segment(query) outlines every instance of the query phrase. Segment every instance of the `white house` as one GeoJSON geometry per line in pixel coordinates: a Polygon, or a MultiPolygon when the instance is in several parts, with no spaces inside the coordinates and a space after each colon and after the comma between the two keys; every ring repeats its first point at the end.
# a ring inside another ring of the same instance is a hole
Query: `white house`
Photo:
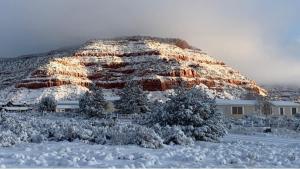
{"type": "Polygon", "coordinates": [[[256,114],[257,112],[257,107],[256,109],[257,101],[255,100],[230,100],[216,99],[216,106],[217,110],[223,112],[225,116],[241,117],[245,115],[247,115],[256,114]]]}
{"type": "Polygon", "coordinates": [[[270,101],[263,104],[268,104],[268,108],[264,109],[259,104],[257,100],[227,100],[217,99],[216,102],[216,106],[217,110],[223,112],[225,116],[237,117],[241,117],[245,115],[254,115],[254,114],[258,115],[279,116],[285,116],[292,117],[299,113],[300,108],[300,104],[290,101],[270,101]]]}
{"type": "Polygon", "coordinates": [[[288,117],[294,116],[299,113],[300,108],[300,104],[298,103],[293,102],[289,101],[270,101],[271,107],[271,115],[276,116],[290,116],[288,117]]]}
{"type": "Polygon", "coordinates": [[[59,101],[58,103],[57,101],[56,112],[75,112],[79,110],[79,101],[59,101]]]}

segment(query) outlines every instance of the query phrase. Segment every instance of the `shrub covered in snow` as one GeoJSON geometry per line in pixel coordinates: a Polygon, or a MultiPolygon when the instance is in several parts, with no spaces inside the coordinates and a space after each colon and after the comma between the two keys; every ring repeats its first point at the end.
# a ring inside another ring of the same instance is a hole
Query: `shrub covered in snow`
{"type": "Polygon", "coordinates": [[[80,98],[79,103],[80,112],[83,114],[86,114],[92,117],[99,117],[103,115],[105,113],[106,101],[104,98],[102,89],[97,87],[94,85],[93,85],[90,90],[91,91],[88,91],[80,98]]]}
{"type": "Polygon", "coordinates": [[[40,102],[39,105],[39,110],[43,112],[45,111],[50,112],[54,112],[56,107],[56,101],[54,97],[48,96],[47,97],[43,97],[40,102]]]}
{"type": "Polygon", "coordinates": [[[152,112],[144,119],[147,119],[145,123],[151,126],[158,124],[162,126],[176,126],[180,127],[183,132],[186,136],[194,138],[195,140],[210,141],[218,141],[218,139],[226,134],[226,130],[225,126],[223,122],[222,114],[221,114],[215,110],[215,100],[210,98],[205,92],[197,88],[187,89],[181,88],[175,89],[175,95],[171,96],[169,101],[164,104],[156,102],[154,106],[152,106],[152,112]]]}
{"type": "Polygon", "coordinates": [[[0,147],[8,147],[13,145],[19,142],[20,142],[15,134],[10,131],[4,131],[0,133],[0,147]]]}
{"type": "Polygon", "coordinates": [[[140,125],[127,124],[125,125],[115,126],[108,129],[105,137],[110,144],[122,144],[120,145],[132,144],[141,145],[142,147],[151,148],[157,148],[162,147],[162,141],[160,137],[151,129],[140,125]]]}
{"type": "Polygon", "coordinates": [[[132,80],[128,82],[123,90],[120,94],[120,100],[116,103],[117,105],[118,110],[119,108],[120,113],[129,114],[137,114],[146,113],[148,110],[148,100],[147,96],[144,92],[140,85],[139,85],[137,81],[134,81],[132,80]]]}
{"type": "Polygon", "coordinates": [[[157,124],[152,128],[161,136],[161,137],[164,141],[163,140],[164,144],[174,144],[185,145],[189,145],[194,143],[192,138],[185,135],[186,134],[182,131],[180,126],[171,126],[173,127],[166,125],[168,126],[161,126],[157,124]]]}
{"type": "Polygon", "coordinates": [[[65,117],[61,119],[53,118],[47,118],[43,116],[28,115],[9,113],[2,113],[0,117],[0,146],[9,146],[24,142],[28,142],[39,143],[45,141],[65,141],[81,140],[88,143],[120,145],[133,144],[148,148],[158,148],[162,146],[163,142],[160,137],[152,129],[136,124],[124,124],[111,121],[102,121],[95,118],[83,119],[79,117],[69,118],[65,117]]]}

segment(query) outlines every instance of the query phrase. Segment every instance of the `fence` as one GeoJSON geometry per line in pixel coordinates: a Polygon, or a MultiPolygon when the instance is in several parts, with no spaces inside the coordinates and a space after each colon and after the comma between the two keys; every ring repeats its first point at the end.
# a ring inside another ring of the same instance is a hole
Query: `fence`
{"type": "Polygon", "coordinates": [[[263,127],[282,128],[287,128],[295,130],[300,130],[300,119],[298,118],[287,118],[281,117],[283,118],[277,117],[264,118],[258,117],[246,117],[248,118],[236,119],[227,119],[225,120],[229,125],[232,124],[245,127],[260,127],[265,128],[263,127]]]}

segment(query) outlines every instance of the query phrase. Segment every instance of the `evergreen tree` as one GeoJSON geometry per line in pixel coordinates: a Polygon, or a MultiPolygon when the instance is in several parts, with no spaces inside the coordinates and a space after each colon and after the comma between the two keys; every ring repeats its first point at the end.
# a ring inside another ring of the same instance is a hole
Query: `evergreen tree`
{"type": "Polygon", "coordinates": [[[90,89],[90,91],[88,91],[80,98],[79,102],[80,112],[84,114],[86,114],[90,116],[94,116],[98,117],[104,114],[105,112],[106,102],[104,98],[102,89],[97,87],[94,85],[92,85],[90,89]]]}
{"type": "Polygon", "coordinates": [[[47,96],[45,97],[43,97],[40,102],[39,105],[39,110],[43,112],[46,111],[50,112],[54,112],[56,108],[56,102],[54,98],[55,97],[47,96]]]}
{"type": "Polygon", "coordinates": [[[256,106],[256,111],[261,114],[266,116],[270,116],[271,114],[271,107],[270,98],[267,96],[261,96],[259,95],[256,99],[256,103],[255,108],[256,106]]]}
{"type": "Polygon", "coordinates": [[[148,110],[148,99],[146,95],[142,89],[139,85],[138,82],[132,80],[128,82],[123,90],[120,95],[120,99],[117,103],[117,110],[118,108],[120,112],[126,114],[137,114],[146,113],[148,110]]]}
{"type": "Polygon", "coordinates": [[[190,136],[197,140],[210,141],[217,141],[219,137],[220,137],[226,134],[226,129],[222,119],[222,114],[216,110],[215,99],[210,98],[204,91],[196,88],[186,89],[181,87],[175,90],[175,95],[171,96],[165,104],[157,103],[158,104],[152,111],[150,115],[149,119],[147,123],[151,125],[158,124],[162,126],[181,126],[184,133],[188,136],[190,136]]]}

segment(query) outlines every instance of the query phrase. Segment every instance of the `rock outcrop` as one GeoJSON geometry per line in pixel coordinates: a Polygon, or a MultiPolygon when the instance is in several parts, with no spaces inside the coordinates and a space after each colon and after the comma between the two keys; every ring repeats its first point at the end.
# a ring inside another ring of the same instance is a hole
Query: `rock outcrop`
{"type": "Polygon", "coordinates": [[[107,89],[122,89],[129,79],[139,81],[145,91],[162,91],[176,87],[184,83],[190,87],[196,85],[204,85],[209,89],[219,93],[235,95],[247,92],[254,92],[258,94],[265,95],[266,91],[260,87],[253,81],[247,78],[221,61],[216,60],[200,50],[192,47],[185,41],[177,39],[168,39],[144,37],[131,37],[106,40],[97,40],[89,41],[79,48],[68,53],[62,54],[57,57],[52,55],[48,61],[41,64],[29,73],[26,78],[20,79],[15,86],[17,88],[38,89],[66,85],[78,85],[87,87],[93,83],[107,89]]]}

